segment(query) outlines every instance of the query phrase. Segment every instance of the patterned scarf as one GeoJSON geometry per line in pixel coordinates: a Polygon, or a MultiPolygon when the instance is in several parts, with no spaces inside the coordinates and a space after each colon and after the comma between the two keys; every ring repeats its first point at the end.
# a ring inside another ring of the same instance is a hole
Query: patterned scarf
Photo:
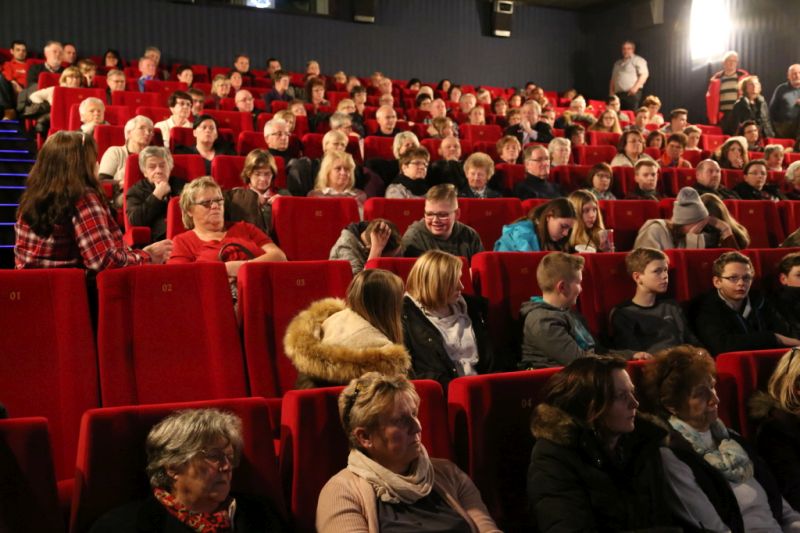
{"type": "Polygon", "coordinates": [[[424,446],[420,446],[420,453],[408,476],[399,475],[387,469],[360,451],[354,449],[349,453],[347,469],[356,475],[368,481],[381,501],[394,504],[399,503],[412,504],[429,494],[433,488],[434,478],[434,469],[424,446]]]}
{"type": "Polygon", "coordinates": [[[710,447],[704,442],[700,432],[678,418],[672,415],[669,420],[670,425],[682,435],[691,445],[694,450],[703,457],[705,461],[718,470],[729,483],[743,483],[752,478],[754,474],[753,464],[747,453],[737,441],[731,439],[727,429],[720,420],[716,420],[711,426],[710,430],[715,442],[720,442],[716,447],[710,447]]]}
{"type": "Polygon", "coordinates": [[[202,513],[190,511],[186,506],[182,504],[171,494],[165,490],[156,487],[153,494],[169,513],[175,517],[182,523],[190,527],[195,531],[199,533],[225,533],[233,531],[232,524],[236,506],[235,500],[229,497],[223,504],[223,509],[212,513],[202,513]]]}

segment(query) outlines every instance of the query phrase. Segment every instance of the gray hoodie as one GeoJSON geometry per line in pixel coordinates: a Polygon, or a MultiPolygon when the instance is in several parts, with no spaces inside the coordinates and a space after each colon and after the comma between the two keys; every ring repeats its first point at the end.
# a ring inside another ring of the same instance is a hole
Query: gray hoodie
{"type": "Polygon", "coordinates": [[[523,302],[521,308],[521,316],[524,320],[521,367],[526,369],[543,368],[567,365],[577,358],[591,356],[603,351],[598,352],[596,342],[589,332],[583,317],[573,311],[555,307],[541,300],[523,302]],[[583,348],[578,339],[582,340],[583,348]]]}

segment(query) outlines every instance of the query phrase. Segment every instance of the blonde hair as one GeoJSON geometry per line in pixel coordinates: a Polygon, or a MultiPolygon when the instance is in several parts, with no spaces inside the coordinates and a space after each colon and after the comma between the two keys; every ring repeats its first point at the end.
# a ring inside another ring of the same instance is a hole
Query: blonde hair
{"type": "Polygon", "coordinates": [[[434,308],[446,302],[461,278],[462,262],[458,257],[440,250],[429,250],[419,257],[412,268],[406,282],[406,290],[410,296],[427,308],[434,308]]]}
{"type": "Polygon", "coordinates": [[[570,234],[569,245],[573,248],[577,245],[590,245],[599,251],[600,247],[599,232],[605,229],[602,214],[599,208],[599,202],[593,193],[583,190],[575,190],[567,198],[574,208],[576,213],[576,221],[570,234]],[[582,215],[584,206],[590,203],[594,203],[597,208],[597,218],[595,224],[591,229],[587,229],[584,223],[582,215]]]}
{"type": "Polygon", "coordinates": [[[399,133],[395,136],[393,141],[392,150],[393,154],[396,159],[400,159],[399,151],[401,147],[407,140],[411,140],[416,147],[421,146],[418,138],[413,132],[409,131],[405,131],[399,133]]]}
{"type": "Polygon", "coordinates": [[[340,420],[343,429],[348,439],[351,449],[360,449],[357,438],[354,433],[357,428],[363,428],[370,431],[379,428],[381,416],[394,407],[395,399],[398,394],[407,394],[414,402],[418,408],[420,400],[412,382],[402,375],[386,375],[375,372],[368,372],[358,378],[353,379],[342,392],[338,399],[338,407],[340,420]]]}
{"type": "Polygon", "coordinates": [[[194,224],[193,217],[190,216],[189,211],[194,204],[194,199],[197,193],[204,190],[215,190],[219,191],[221,196],[221,189],[212,176],[204,176],[191,181],[184,187],[180,197],[179,204],[182,215],[182,221],[186,229],[190,230],[194,228],[194,224]]]}
{"type": "Polygon", "coordinates": [[[78,67],[71,66],[64,69],[61,74],[59,78],[59,85],[62,87],[68,77],[76,77],[83,80],[83,75],[78,67]]]}
{"type": "Polygon", "coordinates": [[[729,211],[721,199],[713,193],[705,193],[699,197],[703,204],[712,216],[717,216],[713,213],[719,213],[718,218],[730,225],[735,238],[742,248],[747,248],[751,240],[748,230],[730,215],[729,211]]]}
{"type": "Polygon", "coordinates": [[[792,185],[800,179],[800,172],[797,171],[800,170],[800,161],[793,161],[787,168],[785,172],[785,180],[792,185]]]}
{"type": "Polygon", "coordinates": [[[355,164],[352,156],[348,152],[330,151],[325,154],[322,160],[319,171],[316,178],[315,189],[322,190],[329,186],[328,179],[330,173],[336,163],[343,162],[347,168],[349,173],[349,178],[347,188],[348,190],[353,189],[355,182],[355,164]]]}
{"type": "Polygon", "coordinates": [[[393,273],[382,269],[364,269],[353,278],[348,287],[346,296],[347,306],[384,334],[388,339],[397,344],[403,344],[403,334],[401,318],[404,288],[402,279],[393,273]]]}
{"type": "Polygon", "coordinates": [[[800,415],[800,396],[798,396],[798,379],[800,379],[800,357],[795,357],[797,348],[795,348],[786,352],[779,361],[768,383],[767,390],[769,395],[782,409],[795,415],[800,415]]]}
{"type": "Polygon", "coordinates": [[[466,159],[463,166],[465,173],[474,168],[486,170],[489,178],[493,175],[495,169],[493,160],[487,154],[480,152],[475,152],[466,159]]]}
{"type": "Polygon", "coordinates": [[[537,268],[536,275],[537,282],[541,290],[546,293],[552,293],[556,288],[559,281],[570,281],[576,277],[578,272],[583,269],[585,261],[582,256],[572,255],[562,252],[553,252],[548,254],[542,259],[537,268]]]}
{"type": "Polygon", "coordinates": [[[335,130],[330,130],[324,134],[322,141],[323,151],[326,152],[325,147],[336,140],[343,141],[347,146],[349,140],[347,135],[341,131],[335,130]]]}

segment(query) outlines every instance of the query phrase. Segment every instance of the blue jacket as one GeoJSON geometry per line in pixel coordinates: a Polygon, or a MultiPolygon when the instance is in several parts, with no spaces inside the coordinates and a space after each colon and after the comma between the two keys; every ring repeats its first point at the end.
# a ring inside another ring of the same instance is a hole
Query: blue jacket
{"type": "Polygon", "coordinates": [[[529,220],[522,220],[508,225],[504,225],[502,229],[502,235],[496,242],[494,246],[494,251],[519,251],[523,252],[530,251],[540,251],[541,247],[533,223],[529,220]]]}

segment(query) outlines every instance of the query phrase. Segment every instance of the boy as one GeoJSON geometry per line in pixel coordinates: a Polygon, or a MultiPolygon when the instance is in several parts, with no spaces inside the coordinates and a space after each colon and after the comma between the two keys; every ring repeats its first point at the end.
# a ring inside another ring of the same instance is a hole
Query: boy
{"type": "Polygon", "coordinates": [[[662,168],[692,168],[692,164],[682,157],[687,143],[687,136],[682,133],[674,133],[669,135],[663,155],[659,159],[659,163],[662,168]]]}
{"type": "Polygon", "coordinates": [[[634,179],[636,183],[635,189],[627,194],[626,199],[659,201],[661,196],[656,189],[658,181],[658,165],[654,160],[647,158],[638,160],[634,167],[634,179]]]}
{"type": "Polygon", "coordinates": [[[778,278],[779,284],[773,296],[772,302],[778,312],[790,326],[793,335],[797,337],[800,332],[800,252],[786,254],[781,260],[778,266],[779,274],[778,278]]]}
{"type": "MultiPolygon", "coordinates": [[[[582,272],[584,264],[584,257],[558,252],[554,252],[547,255],[541,260],[536,273],[538,285],[542,291],[542,297],[534,297],[521,305],[521,316],[524,320],[521,369],[545,368],[566,365],[578,358],[591,356],[608,352],[597,343],[588,329],[582,316],[571,310],[582,290],[582,272]]],[[[650,358],[648,353],[634,353],[633,359],[650,358]]]]}
{"type": "Polygon", "coordinates": [[[697,126],[691,125],[684,128],[683,132],[687,137],[687,142],[685,147],[685,151],[702,151],[699,145],[700,139],[702,132],[697,126]]]}
{"type": "Polygon", "coordinates": [[[661,297],[667,292],[669,261],[665,253],[656,249],[643,247],[631,251],[626,257],[625,262],[627,271],[636,285],[635,295],[632,299],[616,306],[612,309],[610,317],[614,347],[619,348],[654,353],[660,350],[683,344],[699,345],[699,341],[691,331],[680,306],[672,299],[661,297]]]}

